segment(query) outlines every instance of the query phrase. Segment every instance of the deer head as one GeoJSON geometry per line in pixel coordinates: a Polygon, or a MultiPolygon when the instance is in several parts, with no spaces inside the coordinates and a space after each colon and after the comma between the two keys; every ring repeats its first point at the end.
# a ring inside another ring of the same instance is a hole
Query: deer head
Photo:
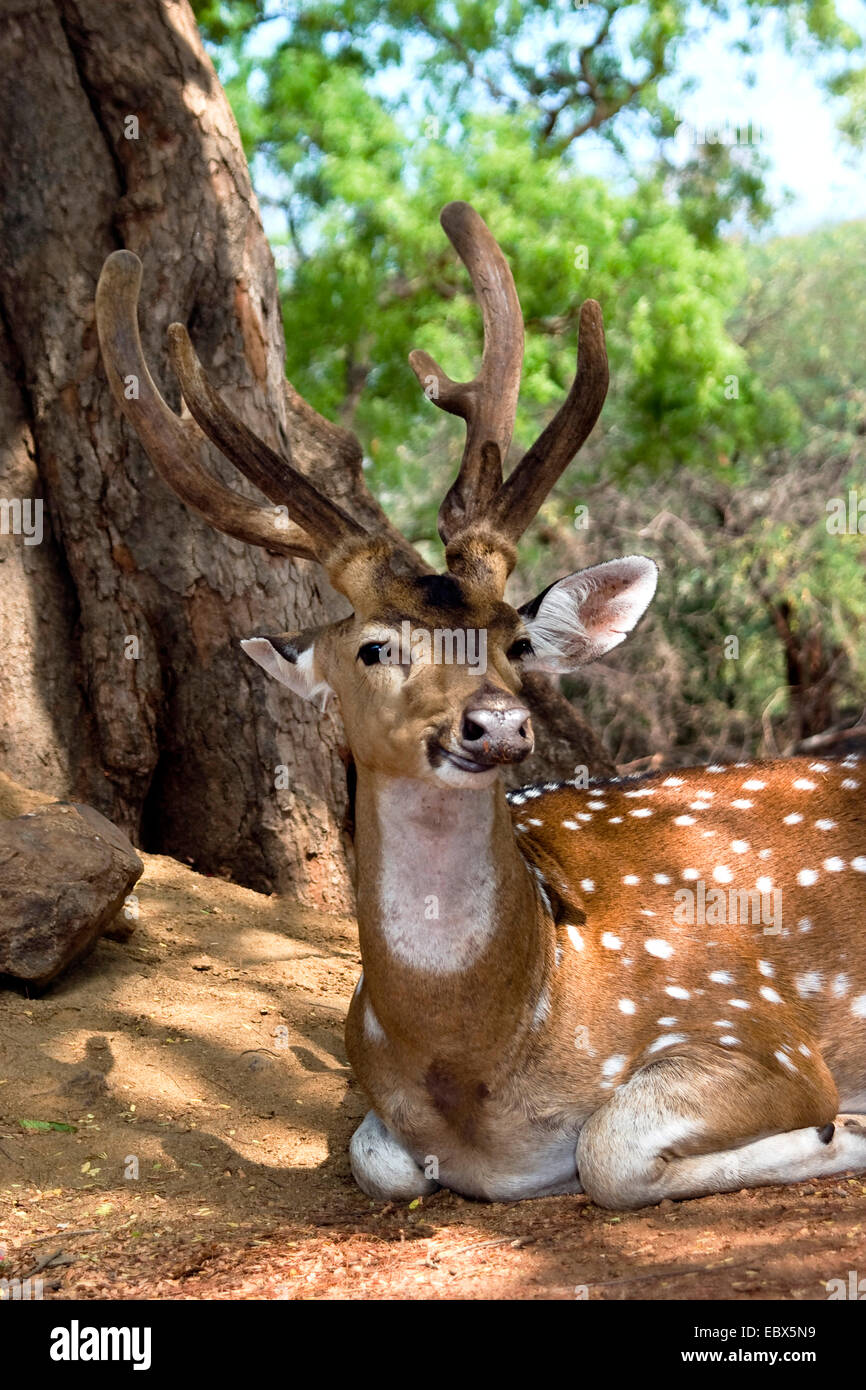
{"type": "Polygon", "coordinates": [[[465,419],[466,439],[460,470],[439,511],[439,532],[445,547],[445,571],[437,575],[369,500],[379,523],[370,530],[317,490],[303,474],[256,436],[231,412],[209,382],[182,324],[169,326],[170,358],[191,417],[179,418],[162,399],[144,360],[136,322],[142,263],[129,251],[114,252],[104,264],[96,296],[99,339],[112,391],[164,481],[218,530],[275,553],[317,560],[354,611],[339,622],[299,633],[249,637],[241,645],[266,671],[297,694],[325,705],[331,693],[337,696],[353,755],[359,764],[387,774],[464,787],[489,786],[501,764],[518,762],[532,750],[534,736],[521,691],[526,671],[567,672],[608,652],[633,628],[653,596],[657,574],[653,561],[633,555],[566,576],[518,610],[503,598],[519,539],[597,421],[608,387],[608,367],[600,307],[589,299],[581,307],[577,371],[569,396],[548,426],[503,481],[503,468],[514,426],[523,352],[522,316],[510,268],[486,225],[468,204],[455,202],[443,209],[441,223],[468,270],[484,319],[484,346],[480,370],[472,382],[455,382],[422,350],[409,354],[412,368],[436,405],[465,419]],[[255,503],[211,478],[203,463],[206,436],[277,508],[255,503]],[[131,376],[139,383],[134,399],[123,387],[131,376]],[[292,524],[281,529],[282,509],[288,509],[292,524]]]}

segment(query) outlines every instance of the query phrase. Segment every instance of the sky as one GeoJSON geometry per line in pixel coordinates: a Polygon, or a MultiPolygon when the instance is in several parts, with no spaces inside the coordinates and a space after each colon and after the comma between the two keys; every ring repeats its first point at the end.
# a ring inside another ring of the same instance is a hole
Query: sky
{"type": "MultiPolygon", "coordinates": [[[[723,48],[714,30],[698,41],[688,63],[698,81],[697,91],[683,104],[682,115],[691,126],[729,118],[745,126],[750,122],[762,130],[761,148],[770,159],[769,187],[774,203],[780,202],[786,188],[795,196],[792,203],[778,212],[772,230],[782,234],[801,233],[821,223],[866,216],[866,151],[853,156],[835,129],[833,111],[814,70],[787,56],[778,41],[751,62],[757,82],[751,89],[746,85],[743,61],[723,48]]],[[[864,0],[840,5],[852,23],[866,16],[864,0]]]]}
{"type": "MultiPolygon", "coordinates": [[[[688,129],[702,129],[724,121],[749,129],[769,161],[768,188],[777,214],[761,236],[798,234],[825,223],[866,217],[866,151],[852,152],[835,129],[833,106],[820,84],[821,68],[787,56],[778,31],[779,19],[770,17],[761,27],[763,49],[747,61],[730,49],[731,42],[745,31],[744,18],[735,8],[731,21],[708,21],[705,32],[682,52],[679,69],[694,80],[695,89],[682,104],[681,113],[686,128],[680,135],[685,142],[688,129]]],[[[580,170],[616,180],[623,173],[605,140],[590,135],[579,141],[580,170]]],[[[414,97],[411,71],[406,67],[385,71],[376,84],[386,96],[402,95],[413,106],[414,97]]],[[[841,14],[864,33],[866,0],[836,0],[841,14]]],[[[265,49],[281,38],[286,20],[277,19],[261,28],[257,43],[265,49]]],[[[630,152],[643,153],[640,134],[631,136],[630,152]]],[[[647,141],[645,156],[650,159],[654,146],[647,141]]]]}

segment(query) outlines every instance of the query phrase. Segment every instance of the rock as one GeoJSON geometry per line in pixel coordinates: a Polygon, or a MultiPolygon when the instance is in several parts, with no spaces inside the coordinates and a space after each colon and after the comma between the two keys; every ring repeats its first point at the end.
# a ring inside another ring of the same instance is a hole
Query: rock
{"type": "Polygon", "coordinates": [[[143,865],[126,835],[90,806],[71,803],[53,803],[0,823],[0,972],[41,988],[83,955],[112,924],[128,893],[143,872],[143,865]]]}

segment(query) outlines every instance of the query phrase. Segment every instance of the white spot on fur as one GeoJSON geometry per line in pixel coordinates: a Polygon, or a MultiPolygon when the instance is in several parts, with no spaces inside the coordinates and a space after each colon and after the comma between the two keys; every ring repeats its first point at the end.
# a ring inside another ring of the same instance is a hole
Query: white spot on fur
{"type": "Polygon", "coordinates": [[[805,887],[812,886],[817,882],[818,874],[816,870],[811,869],[801,869],[796,876],[798,884],[805,887]]]}
{"type": "Polygon", "coordinates": [[[601,944],[604,948],[617,951],[622,948],[622,939],[609,931],[605,931],[602,935],[601,940],[601,944]]]}
{"type": "Polygon", "coordinates": [[[646,951],[653,956],[663,959],[669,959],[674,953],[674,949],[665,939],[652,938],[646,940],[644,944],[646,951]]]}
{"type": "Polygon", "coordinates": [[[538,1028],[549,1018],[551,1007],[551,998],[549,989],[546,985],[541,992],[532,1019],[532,1028],[538,1028]]]}
{"type": "Polygon", "coordinates": [[[686,1036],[682,1034],[671,1033],[663,1035],[658,1038],[644,1050],[648,1053],[653,1053],[686,1041],[686,1036]]]}
{"type": "Polygon", "coordinates": [[[627,999],[620,999],[618,1002],[618,1007],[621,1012],[626,1015],[631,1015],[635,1013],[636,1007],[634,1001],[627,999]]]}
{"type": "Polygon", "coordinates": [[[794,979],[795,987],[799,996],[803,998],[807,998],[819,994],[822,988],[822,975],[815,970],[797,975],[794,979]]]}
{"type": "Polygon", "coordinates": [[[380,1043],[386,1040],[386,1036],[379,1022],[371,1005],[368,1000],[365,1007],[364,1018],[364,1032],[368,1039],[373,1042],[380,1043]]]}

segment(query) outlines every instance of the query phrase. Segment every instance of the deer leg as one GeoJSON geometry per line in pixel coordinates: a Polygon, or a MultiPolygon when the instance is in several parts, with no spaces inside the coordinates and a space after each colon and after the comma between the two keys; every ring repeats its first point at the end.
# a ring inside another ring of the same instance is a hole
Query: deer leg
{"type": "Polygon", "coordinates": [[[349,1148],[352,1173],[358,1185],[368,1196],[381,1201],[410,1199],[430,1194],[438,1189],[439,1183],[425,1176],[424,1171],[374,1111],[370,1110],[352,1137],[349,1148]]]}
{"type": "Polygon", "coordinates": [[[780,1075],[762,1061],[742,1056],[722,1059],[696,1049],[689,1055],[656,1061],[639,1071],[590,1117],[580,1133],[577,1149],[578,1172],[584,1189],[599,1206],[623,1209],[655,1204],[665,1198],[684,1199],[760,1185],[784,1184],[866,1168],[866,1125],[849,1115],[834,1122],[836,1090],[817,1052],[811,1053],[811,1075],[780,1075]]]}

